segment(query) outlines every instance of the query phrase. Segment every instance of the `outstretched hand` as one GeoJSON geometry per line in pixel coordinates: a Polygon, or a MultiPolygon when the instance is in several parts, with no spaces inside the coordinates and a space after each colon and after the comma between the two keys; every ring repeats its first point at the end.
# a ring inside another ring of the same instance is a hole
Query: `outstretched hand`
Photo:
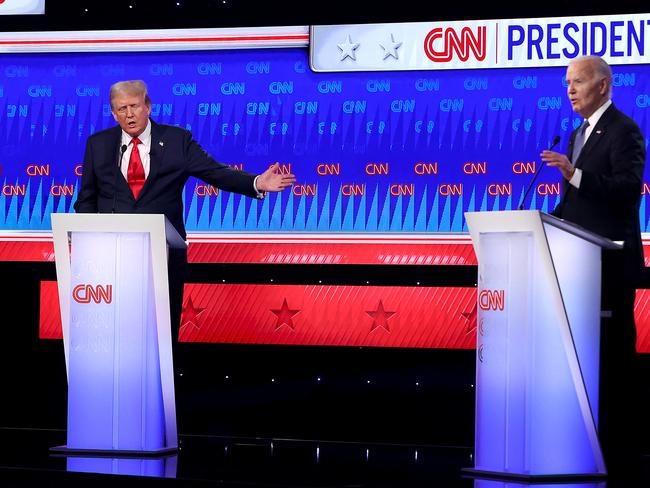
{"type": "Polygon", "coordinates": [[[542,160],[549,166],[558,168],[562,174],[562,175],[568,182],[572,178],[575,172],[575,168],[568,159],[566,155],[552,151],[546,150],[540,154],[542,160]]]}
{"type": "Polygon", "coordinates": [[[261,192],[279,192],[292,185],[296,181],[295,174],[284,174],[279,171],[279,163],[275,163],[257,178],[257,189],[261,192]]]}

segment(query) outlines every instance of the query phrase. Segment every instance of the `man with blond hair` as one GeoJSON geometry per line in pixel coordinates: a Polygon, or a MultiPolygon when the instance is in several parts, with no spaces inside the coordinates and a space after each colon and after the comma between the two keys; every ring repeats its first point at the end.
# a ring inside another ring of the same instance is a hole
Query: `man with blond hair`
{"type": "MultiPolygon", "coordinates": [[[[294,175],[280,174],[277,164],[258,175],[236,170],[214,160],[193,138],[189,131],[175,126],[158,124],[150,119],[151,103],[146,84],[140,80],[116,82],[110,89],[110,103],[113,116],[118,125],[91,135],[87,140],[81,184],[74,208],[78,213],[125,213],[164,214],[184,240],[186,236],[184,223],[183,188],[189,177],[196,177],[222,190],[239,193],[254,198],[263,198],[267,192],[281,192],[295,182],[294,175]]],[[[177,340],[183,297],[183,286],[187,272],[187,255],[184,251],[170,251],[169,268],[170,298],[173,342],[177,340]]]]}
{"type": "Polygon", "coordinates": [[[183,218],[182,191],[189,177],[194,176],[222,190],[239,193],[255,198],[263,198],[265,193],[282,191],[295,181],[294,176],[279,173],[276,166],[270,168],[259,176],[233,169],[212,159],[193,138],[189,131],[173,126],[158,124],[150,120],[151,104],[146,85],[142,80],[117,82],[110,88],[110,99],[112,114],[118,125],[91,135],[87,141],[81,185],[75,206],[76,212],[164,213],[182,237],[186,236],[183,218]]]}

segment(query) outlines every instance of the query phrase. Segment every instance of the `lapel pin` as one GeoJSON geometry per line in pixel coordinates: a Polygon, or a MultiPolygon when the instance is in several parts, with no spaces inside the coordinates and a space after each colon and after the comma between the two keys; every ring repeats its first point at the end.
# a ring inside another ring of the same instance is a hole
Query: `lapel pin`
{"type": "Polygon", "coordinates": [[[602,132],[602,130],[598,130],[597,129],[596,134],[600,135],[602,132]]]}
{"type": "Polygon", "coordinates": [[[159,144],[161,147],[164,146],[164,142],[163,141],[159,141],[159,144]]]}

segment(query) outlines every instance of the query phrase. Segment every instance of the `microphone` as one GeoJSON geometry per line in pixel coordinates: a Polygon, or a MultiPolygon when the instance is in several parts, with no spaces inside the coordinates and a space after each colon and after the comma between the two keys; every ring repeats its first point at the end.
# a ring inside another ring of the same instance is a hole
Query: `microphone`
{"type": "MultiPolygon", "coordinates": [[[[120,157],[118,161],[118,167],[121,171],[121,168],[123,156],[127,149],[127,145],[126,144],[122,144],[120,148],[120,157]]],[[[558,137],[558,141],[559,139],[559,135],[558,137]]]]}
{"type": "MultiPolygon", "coordinates": [[[[544,162],[542,161],[539,169],[536,173],[532,181],[528,186],[518,210],[522,210],[528,194],[533,187],[536,180],[544,166],[544,162]]],[[[552,150],[560,141],[560,136],[556,135],[553,140],[553,141],[548,150],[552,150]]]]}
{"type": "Polygon", "coordinates": [[[127,148],[127,144],[121,144],[120,150],[119,157],[117,161],[117,166],[115,170],[114,189],[114,194],[112,208],[111,213],[115,213],[116,203],[117,190],[118,178],[121,173],[121,168],[123,156],[127,148]]]}

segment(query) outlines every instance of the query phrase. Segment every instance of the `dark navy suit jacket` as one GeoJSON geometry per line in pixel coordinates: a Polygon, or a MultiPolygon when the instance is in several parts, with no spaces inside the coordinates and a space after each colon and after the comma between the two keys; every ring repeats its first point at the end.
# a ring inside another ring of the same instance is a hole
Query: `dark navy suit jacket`
{"type": "MultiPolygon", "coordinates": [[[[646,155],[644,138],[636,123],[620,111],[612,104],[603,114],[593,129],[578,158],[573,164],[582,170],[580,189],[576,188],[565,180],[562,200],[553,212],[554,215],[577,224],[598,234],[613,240],[624,240],[624,252],[614,252],[621,256],[620,263],[625,280],[630,285],[635,285],[640,277],[643,267],[643,258],[639,216],[642,181],[646,155]]],[[[568,150],[568,155],[570,159],[577,130],[572,133],[568,150]]]]}
{"type": "Polygon", "coordinates": [[[150,173],[136,201],[124,177],[118,174],[122,129],[118,126],[95,133],[88,138],[84,159],[84,167],[80,190],[74,208],[77,213],[131,213],[164,214],[182,237],[186,237],[183,215],[182,193],[184,185],[190,176],[196,177],[222,190],[257,197],[253,184],[256,175],[236,170],[216,161],[202,149],[187,130],[172,126],[157,124],[151,121],[150,173]]]}

